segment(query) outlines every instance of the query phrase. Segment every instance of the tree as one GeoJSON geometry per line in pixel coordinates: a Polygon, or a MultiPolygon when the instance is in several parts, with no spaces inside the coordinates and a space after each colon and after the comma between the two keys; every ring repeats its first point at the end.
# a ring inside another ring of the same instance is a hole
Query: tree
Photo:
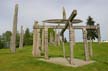
{"type": "Polygon", "coordinates": [[[55,31],[53,29],[49,28],[48,31],[48,43],[50,40],[50,33],[51,33],[54,35],[52,36],[54,40],[55,31]]]}
{"type": "Polygon", "coordinates": [[[1,37],[2,37],[1,41],[2,40],[3,47],[9,47],[10,45],[11,35],[12,35],[11,31],[5,31],[7,32],[3,33],[1,37]]]}
{"type": "Polygon", "coordinates": [[[2,37],[0,34],[0,49],[3,48],[2,37]]]}
{"type": "Polygon", "coordinates": [[[67,42],[67,40],[65,36],[64,41],[66,44],[67,42]]]}
{"type": "Polygon", "coordinates": [[[27,28],[24,35],[24,45],[32,45],[33,43],[33,35],[34,34],[30,33],[29,28],[27,28]]]}
{"type": "MultiPolygon", "coordinates": [[[[94,38],[98,38],[98,34],[96,30],[97,29],[87,29],[87,38],[89,41],[89,47],[90,51],[88,52],[90,52],[90,56],[94,55],[93,54],[92,49],[92,41],[96,39],[94,38]]],[[[94,26],[95,22],[91,16],[89,16],[87,20],[87,26],[94,26]]]]}
{"type": "MultiPolygon", "coordinates": [[[[87,39],[90,40],[96,40],[94,39],[99,37],[98,36],[96,29],[87,29],[87,39]]],[[[90,15],[87,20],[87,26],[94,26],[95,21],[93,21],[93,19],[90,15]]]]}
{"type": "Polygon", "coordinates": [[[19,47],[20,35],[18,31],[17,30],[16,37],[16,47],[19,47]]]}

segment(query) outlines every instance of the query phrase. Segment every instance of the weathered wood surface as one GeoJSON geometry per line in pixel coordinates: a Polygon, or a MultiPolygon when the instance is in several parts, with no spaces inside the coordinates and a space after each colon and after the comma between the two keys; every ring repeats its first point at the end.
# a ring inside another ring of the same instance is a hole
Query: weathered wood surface
{"type": "MultiPolygon", "coordinates": [[[[98,26],[96,25],[94,26],[72,26],[73,29],[84,29],[82,28],[91,29],[97,29],[98,26]]],[[[66,27],[62,25],[59,26],[55,25],[54,25],[46,25],[47,28],[60,29],[62,29],[66,27]]],[[[33,27],[34,29],[44,29],[44,26],[42,25],[40,25],[36,28],[37,27],[33,27]]],[[[70,27],[66,28],[69,29],[69,28],[70,27]]]]}
{"type": "Polygon", "coordinates": [[[48,59],[48,28],[46,26],[45,29],[44,35],[45,41],[45,59],[48,59]]]}
{"type": "MultiPolygon", "coordinates": [[[[39,43],[39,30],[41,29],[34,29],[33,32],[33,46],[32,55],[35,57],[39,57],[40,56],[39,43]]],[[[36,20],[34,26],[37,27],[38,27],[38,22],[36,20]]]]}
{"type": "Polygon", "coordinates": [[[42,42],[41,51],[44,52],[44,46],[45,48],[44,44],[45,46],[45,41],[44,37],[45,39],[44,33],[44,29],[42,29],[42,42]]]}
{"type": "MultiPolygon", "coordinates": [[[[43,21],[44,23],[57,24],[65,24],[70,20],[66,19],[51,19],[43,21]]],[[[70,23],[75,24],[77,24],[82,22],[82,20],[78,19],[72,19],[74,20],[70,23]]]]}
{"type": "Polygon", "coordinates": [[[18,4],[16,4],[15,7],[14,15],[13,24],[12,35],[11,39],[11,43],[10,46],[11,44],[10,49],[13,54],[14,53],[16,52],[16,38],[17,28],[17,24],[18,12],[18,4]]]}
{"type": "Polygon", "coordinates": [[[85,56],[85,60],[88,61],[89,61],[89,52],[87,40],[87,30],[85,28],[81,31],[83,31],[83,38],[84,46],[85,56]]]}
{"type": "Polygon", "coordinates": [[[74,31],[74,30],[71,25],[71,22],[69,22],[69,41],[70,45],[69,43],[70,47],[70,64],[74,64],[74,51],[73,53],[74,49],[74,33],[73,35],[74,31]]]}
{"type": "Polygon", "coordinates": [[[64,6],[63,9],[63,19],[66,19],[66,12],[64,6]]]}
{"type": "Polygon", "coordinates": [[[64,35],[63,34],[68,27],[69,26],[69,22],[72,22],[77,14],[77,12],[78,11],[74,10],[73,11],[68,20],[70,20],[65,24],[65,28],[61,30],[61,31],[60,35],[64,35]]]}
{"type": "Polygon", "coordinates": [[[21,30],[20,37],[19,48],[23,48],[23,44],[24,34],[23,26],[21,26],[21,30]]]}
{"type": "Polygon", "coordinates": [[[101,40],[101,35],[100,30],[100,26],[101,25],[97,24],[97,28],[98,36],[98,41],[100,44],[101,40]]]}
{"type": "Polygon", "coordinates": [[[64,58],[66,58],[66,52],[64,42],[64,35],[62,35],[62,39],[61,39],[63,51],[64,58]]]}

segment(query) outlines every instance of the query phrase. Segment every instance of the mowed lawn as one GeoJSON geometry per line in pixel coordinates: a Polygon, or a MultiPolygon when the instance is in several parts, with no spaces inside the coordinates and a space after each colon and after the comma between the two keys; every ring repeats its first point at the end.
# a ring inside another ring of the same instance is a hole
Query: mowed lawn
{"type": "MultiPolygon", "coordinates": [[[[45,62],[37,60],[39,59],[32,56],[32,46],[26,46],[22,49],[18,49],[17,47],[17,50],[15,54],[10,53],[10,50],[8,49],[0,49],[0,71],[108,71],[108,43],[103,43],[99,44],[97,43],[93,43],[93,57],[90,59],[95,61],[97,62],[84,66],[75,68],[73,67],[68,67],[55,64],[45,62]]],[[[62,48],[61,46],[57,47],[54,45],[49,45],[49,57],[63,57],[62,48]]],[[[81,43],[76,43],[74,50],[74,57],[80,59],[84,59],[84,51],[83,44],[81,43]]],[[[67,58],[69,55],[69,44],[67,43],[65,45],[67,58]]]]}

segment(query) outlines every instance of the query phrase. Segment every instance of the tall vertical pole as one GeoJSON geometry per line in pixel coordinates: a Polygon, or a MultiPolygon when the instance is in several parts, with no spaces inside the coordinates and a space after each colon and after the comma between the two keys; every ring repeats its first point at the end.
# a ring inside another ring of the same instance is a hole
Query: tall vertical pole
{"type": "Polygon", "coordinates": [[[71,27],[71,22],[69,20],[69,36],[70,48],[70,64],[74,64],[74,51],[73,53],[74,49],[74,33],[73,35],[74,31],[72,25],[71,27]]]}
{"type": "Polygon", "coordinates": [[[39,34],[38,23],[39,22],[35,21],[33,33],[33,48],[32,53],[34,57],[39,57],[40,56],[39,43],[39,34]]]}
{"type": "MultiPolygon", "coordinates": [[[[44,32],[44,28],[42,30],[42,47],[41,48],[43,53],[44,51],[45,45],[44,41],[45,43],[45,38],[44,34],[45,36],[44,32]]],[[[43,24],[43,28],[44,26],[45,28],[45,24],[43,24]]]]}
{"type": "Polygon", "coordinates": [[[101,25],[97,24],[97,28],[98,36],[98,42],[101,43],[101,37],[100,30],[100,26],[101,25]]]}
{"type": "Polygon", "coordinates": [[[66,58],[66,53],[64,43],[64,33],[62,36],[62,45],[64,58],[66,58]]]}
{"type": "Polygon", "coordinates": [[[16,51],[16,38],[17,28],[17,24],[18,12],[18,4],[16,4],[15,7],[14,18],[13,23],[13,27],[11,40],[11,47],[10,48],[12,53],[15,53],[16,51]]]}
{"type": "Polygon", "coordinates": [[[19,48],[23,48],[23,41],[24,33],[23,26],[21,26],[21,30],[20,37],[19,48]]]}
{"type": "Polygon", "coordinates": [[[83,33],[83,38],[84,46],[85,56],[85,60],[88,61],[89,59],[89,52],[88,48],[87,44],[88,46],[87,41],[87,32],[86,28],[84,28],[82,29],[83,33]]]}
{"type": "Polygon", "coordinates": [[[45,25],[45,34],[44,32],[45,36],[45,59],[48,59],[48,29],[45,25]]]}

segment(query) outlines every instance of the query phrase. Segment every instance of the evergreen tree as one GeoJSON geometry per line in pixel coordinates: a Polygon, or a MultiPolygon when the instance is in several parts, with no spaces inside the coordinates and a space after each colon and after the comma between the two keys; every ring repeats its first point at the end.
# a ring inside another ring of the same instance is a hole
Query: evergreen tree
{"type": "Polygon", "coordinates": [[[0,49],[3,48],[2,37],[0,34],[0,49]]]}
{"type": "MultiPolygon", "coordinates": [[[[94,38],[98,38],[98,35],[96,29],[87,29],[87,39],[89,40],[89,44],[88,44],[89,46],[89,50],[90,56],[93,56],[92,47],[92,41],[96,39],[94,38]]],[[[93,19],[90,15],[87,20],[87,26],[94,26],[95,21],[93,19]]]]}
{"type": "MultiPolygon", "coordinates": [[[[87,29],[87,39],[90,40],[96,40],[94,39],[99,37],[98,36],[96,29],[87,29]]],[[[93,19],[90,15],[87,20],[87,26],[94,26],[95,21],[93,19]]]]}
{"type": "Polygon", "coordinates": [[[19,47],[20,35],[18,31],[17,30],[16,37],[16,47],[19,47]]]}
{"type": "Polygon", "coordinates": [[[27,28],[24,35],[24,45],[32,45],[33,43],[33,35],[34,34],[30,33],[29,28],[27,28]]]}
{"type": "Polygon", "coordinates": [[[5,31],[7,32],[3,33],[1,37],[3,38],[1,38],[3,46],[4,47],[9,47],[10,46],[11,34],[12,34],[11,31],[5,31]]]}

